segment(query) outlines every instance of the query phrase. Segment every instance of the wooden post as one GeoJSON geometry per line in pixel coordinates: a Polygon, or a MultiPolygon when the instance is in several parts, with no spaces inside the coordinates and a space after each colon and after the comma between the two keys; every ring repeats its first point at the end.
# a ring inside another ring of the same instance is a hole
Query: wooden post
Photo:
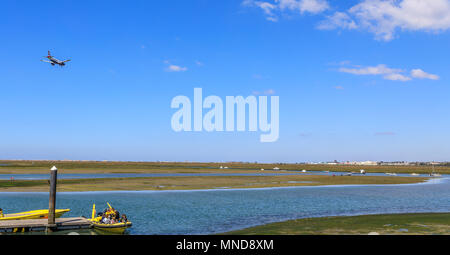
{"type": "Polygon", "coordinates": [[[57,177],[57,169],[54,165],[51,169],[50,178],[50,191],[49,202],[48,221],[48,230],[52,231],[51,230],[51,228],[55,227],[55,211],[56,197],[57,177]]]}

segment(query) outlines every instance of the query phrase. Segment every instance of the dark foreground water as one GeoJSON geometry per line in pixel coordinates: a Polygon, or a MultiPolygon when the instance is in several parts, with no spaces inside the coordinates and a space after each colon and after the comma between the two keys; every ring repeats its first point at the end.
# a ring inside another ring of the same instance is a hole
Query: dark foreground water
{"type": "MultiPolygon", "coordinates": [[[[267,223],[307,217],[391,213],[432,212],[450,212],[450,178],[434,179],[424,184],[386,185],[305,187],[230,190],[183,191],[89,192],[59,193],[57,199],[57,208],[70,208],[72,211],[64,216],[90,216],[92,204],[96,203],[98,209],[105,207],[107,200],[114,207],[127,215],[134,225],[129,231],[130,234],[204,234],[219,233],[267,223]]],[[[5,212],[15,212],[48,207],[48,193],[0,193],[0,208],[4,208],[5,212]]]]}

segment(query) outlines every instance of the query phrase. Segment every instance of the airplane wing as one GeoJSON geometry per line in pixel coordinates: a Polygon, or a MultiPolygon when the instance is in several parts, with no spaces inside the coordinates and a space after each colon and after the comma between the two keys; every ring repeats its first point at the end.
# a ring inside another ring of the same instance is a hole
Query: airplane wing
{"type": "Polygon", "coordinates": [[[42,62],[51,63],[53,63],[51,61],[41,60],[42,62]]]}
{"type": "Polygon", "coordinates": [[[71,61],[70,59],[68,60],[62,61],[62,63],[63,63],[71,61]]]}

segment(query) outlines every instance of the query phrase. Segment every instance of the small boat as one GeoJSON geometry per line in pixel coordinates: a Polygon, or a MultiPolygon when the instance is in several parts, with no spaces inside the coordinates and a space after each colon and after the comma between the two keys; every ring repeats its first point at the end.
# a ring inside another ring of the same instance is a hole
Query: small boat
{"type": "Polygon", "coordinates": [[[412,173],[411,176],[418,176],[420,175],[416,173],[412,173]]]}
{"type": "MultiPolygon", "coordinates": [[[[104,215],[98,216],[96,216],[95,203],[93,206],[91,219],[87,219],[91,222],[91,227],[98,230],[109,232],[117,234],[122,234],[128,228],[132,226],[132,222],[131,222],[127,220],[119,222],[111,223],[106,223],[102,222],[103,216],[104,215]]],[[[113,215],[111,216],[116,216],[116,211],[111,206],[109,203],[107,203],[110,210],[106,212],[105,213],[106,216],[113,215]]]]}
{"type": "Polygon", "coordinates": [[[438,173],[435,172],[434,163],[433,161],[432,166],[432,173],[430,173],[430,176],[433,177],[441,177],[442,175],[438,173]]]}
{"type": "Polygon", "coordinates": [[[92,222],[91,223],[93,228],[98,230],[110,232],[120,234],[124,233],[124,231],[128,228],[132,226],[132,223],[130,222],[123,222],[112,224],[106,224],[99,222],[94,222],[96,221],[92,222]]]}
{"type": "MultiPolygon", "coordinates": [[[[44,209],[42,210],[36,210],[17,213],[5,214],[1,214],[0,212],[0,221],[11,220],[18,220],[39,219],[44,219],[48,218],[48,209],[44,209]]],[[[55,212],[55,217],[57,218],[61,217],[64,213],[66,213],[70,211],[70,209],[56,209],[55,212]]]]}

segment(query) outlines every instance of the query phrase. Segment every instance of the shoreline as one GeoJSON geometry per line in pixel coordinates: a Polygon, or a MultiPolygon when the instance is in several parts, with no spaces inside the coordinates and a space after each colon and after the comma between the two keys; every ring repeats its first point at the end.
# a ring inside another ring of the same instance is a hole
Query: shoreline
{"type": "Polygon", "coordinates": [[[260,225],[216,234],[217,235],[338,235],[397,235],[401,234],[416,235],[434,235],[438,234],[445,235],[450,235],[450,212],[425,212],[373,214],[363,214],[336,216],[324,216],[294,219],[260,225]]]}
{"type": "MultiPolygon", "coordinates": [[[[431,178],[409,177],[382,177],[383,181],[387,178],[391,179],[393,181],[399,178],[408,179],[407,182],[377,183],[364,183],[332,184],[322,183],[324,184],[316,183],[290,183],[286,185],[279,186],[249,187],[250,186],[240,187],[216,188],[218,187],[195,189],[197,188],[177,189],[152,188],[142,189],[134,189],[131,187],[128,189],[111,189],[81,190],[65,190],[58,187],[58,193],[70,194],[71,193],[81,193],[85,194],[92,193],[99,193],[126,192],[130,193],[149,192],[194,192],[217,191],[241,191],[264,190],[284,189],[303,188],[334,188],[357,187],[379,186],[380,187],[386,186],[421,185],[426,185],[442,183],[446,178],[431,178]]],[[[0,194],[6,194],[47,193],[49,191],[44,190],[12,188],[0,188],[0,194]]],[[[88,181],[101,180],[103,179],[82,179],[88,181]]],[[[146,178],[133,178],[136,179],[148,179],[146,178]]],[[[118,179],[121,181],[128,178],[118,179]]],[[[76,180],[68,180],[71,181],[78,181],[76,180]]],[[[102,180],[108,180],[107,178],[102,180]]]]}
{"type": "MultiPolygon", "coordinates": [[[[390,172],[412,174],[410,173],[427,174],[432,173],[432,167],[429,165],[342,165],[320,164],[271,163],[253,163],[231,162],[142,162],[120,161],[82,161],[58,160],[54,161],[50,160],[0,160],[0,173],[9,174],[16,174],[20,173],[27,174],[37,173],[46,174],[53,165],[56,165],[62,173],[162,173],[192,173],[225,171],[228,172],[245,172],[254,171],[258,172],[263,168],[267,171],[271,171],[275,168],[288,171],[301,171],[304,169],[308,171],[354,172],[359,172],[360,169],[364,169],[368,173],[383,173],[390,172]]],[[[450,165],[440,165],[435,167],[435,171],[442,174],[450,174],[450,165]]]]}

